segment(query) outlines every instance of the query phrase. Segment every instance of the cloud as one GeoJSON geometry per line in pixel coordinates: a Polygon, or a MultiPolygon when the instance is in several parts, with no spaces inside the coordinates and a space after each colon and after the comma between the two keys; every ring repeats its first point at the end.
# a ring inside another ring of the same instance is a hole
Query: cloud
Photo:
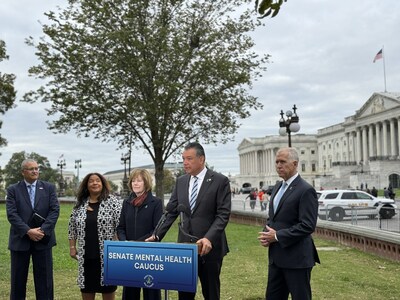
{"type": "MultiPolygon", "coordinates": [[[[291,109],[293,104],[297,104],[301,128],[300,133],[316,133],[318,129],[343,122],[345,117],[352,115],[366,102],[373,93],[384,91],[383,60],[372,63],[375,55],[384,45],[387,91],[400,92],[400,41],[397,37],[400,21],[396,13],[400,10],[400,1],[344,0],[335,1],[323,0],[290,0],[284,4],[278,16],[272,19],[263,19],[264,26],[258,29],[253,35],[256,41],[255,51],[272,55],[266,72],[255,82],[251,91],[265,107],[261,110],[253,111],[251,117],[243,121],[233,141],[225,145],[205,145],[208,163],[218,171],[234,174],[239,173],[238,145],[246,137],[259,137],[278,133],[279,112],[291,109]]],[[[74,133],[56,135],[47,130],[45,108],[47,104],[34,104],[18,103],[18,107],[2,117],[3,123],[2,134],[10,142],[6,148],[1,148],[0,165],[4,166],[15,151],[35,152],[48,157],[54,168],[59,156],[64,153],[67,163],[66,171],[74,171],[74,159],[82,159],[81,176],[94,170],[104,172],[123,168],[120,159],[122,151],[116,149],[117,145],[111,143],[105,144],[91,138],[77,138],[74,133]]],[[[0,63],[1,71],[17,74],[16,86],[19,99],[26,91],[38,87],[40,82],[27,76],[27,70],[37,62],[33,48],[24,45],[24,39],[31,35],[36,39],[42,35],[38,20],[45,21],[43,12],[55,9],[55,5],[63,5],[68,1],[1,0],[0,5],[0,38],[5,40],[10,60],[0,63]]],[[[149,156],[142,150],[134,150],[132,167],[151,163],[149,156]]]]}

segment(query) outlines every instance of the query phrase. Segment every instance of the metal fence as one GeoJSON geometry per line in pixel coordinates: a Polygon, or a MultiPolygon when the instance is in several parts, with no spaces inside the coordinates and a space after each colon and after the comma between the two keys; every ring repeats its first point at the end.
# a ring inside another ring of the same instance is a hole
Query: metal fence
{"type": "MultiPolygon", "coordinates": [[[[319,218],[328,221],[359,226],[393,232],[400,233],[400,208],[390,208],[386,211],[383,207],[379,209],[373,208],[355,206],[353,207],[348,207],[345,214],[341,220],[331,218],[330,214],[332,207],[324,210],[320,212],[319,218]],[[395,214],[389,218],[388,217],[393,214],[395,214]]],[[[249,199],[246,199],[247,194],[234,195],[232,199],[232,210],[258,213],[262,213],[267,219],[268,215],[268,207],[269,201],[265,200],[266,210],[262,210],[260,204],[259,200],[257,200],[254,209],[251,208],[249,199]]],[[[400,203],[397,201],[397,207],[400,207],[400,203]]]]}
{"type": "Polygon", "coordinates": [[[389,208],[383,207],[379,209],[359,207],[351,207],[345,211],[347,212],[344,217],[339,219],[336,218],[331,214],[332,210],[328,209],[325,210],[325,215],[320,213],[319,217],[324,220],[335,222],[339,222],[343,224],[348,224],[383,230],[387,231],[400,233],[400,208],[389,208]]]}

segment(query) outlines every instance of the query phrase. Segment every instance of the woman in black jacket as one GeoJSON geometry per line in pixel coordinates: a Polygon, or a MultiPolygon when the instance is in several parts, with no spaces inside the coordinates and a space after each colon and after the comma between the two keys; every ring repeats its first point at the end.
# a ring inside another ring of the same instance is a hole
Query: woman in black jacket
{"type": "MultiPolygon", "coordinates": [[[[150,173],[144,169],[134,169],[129,176],[128,187],[132,193],[123,203],[119,224],[117,228],[117,233],[119,241],[142,241],[151,236],[163,212],[162,203],[160,199],[151,194],[152,180],[150,173]]],[[[140,300],[140,296],[141,288],[131,287],[123,287],[123,300],[140,300]]],[[[143,288],[143,292],[144,300],[161,300],[161,291],[158,289],[149,289],[143,288]]]]}

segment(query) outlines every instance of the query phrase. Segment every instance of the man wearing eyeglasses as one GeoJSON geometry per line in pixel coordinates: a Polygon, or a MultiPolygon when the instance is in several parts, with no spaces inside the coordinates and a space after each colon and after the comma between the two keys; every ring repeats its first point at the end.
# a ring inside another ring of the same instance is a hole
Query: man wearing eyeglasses
{"type": "Polygon", "coordinates": [[[37,162],[32,159],[25,159],[21,165],[21,171],[23,180],[8,187],[6,201],[7,218],[11,225],[10,230],[8,247],[11,254],[11,283],[10,300],[26,299],[26,288],[30,259],[32,256],[33,268],[33,274],[36,299],[54,299],[53,282],[53,274],[52,247],[56,244],[56,240],[54,230],[59,214],[59,205],[54,184],[39,180],[39,168],[37,162]]]}

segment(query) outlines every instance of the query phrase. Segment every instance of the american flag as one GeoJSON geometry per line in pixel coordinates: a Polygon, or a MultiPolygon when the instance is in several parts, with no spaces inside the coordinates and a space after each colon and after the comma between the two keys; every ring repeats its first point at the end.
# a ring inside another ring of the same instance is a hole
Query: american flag
{"type": "Polygon", "coordinates": [[[383,49],[379,50],[375,57],[373,61],[374,64],[376,62],[374,61],[381,59],[383,56],[383,50],[381,50],[383,49]]]}

